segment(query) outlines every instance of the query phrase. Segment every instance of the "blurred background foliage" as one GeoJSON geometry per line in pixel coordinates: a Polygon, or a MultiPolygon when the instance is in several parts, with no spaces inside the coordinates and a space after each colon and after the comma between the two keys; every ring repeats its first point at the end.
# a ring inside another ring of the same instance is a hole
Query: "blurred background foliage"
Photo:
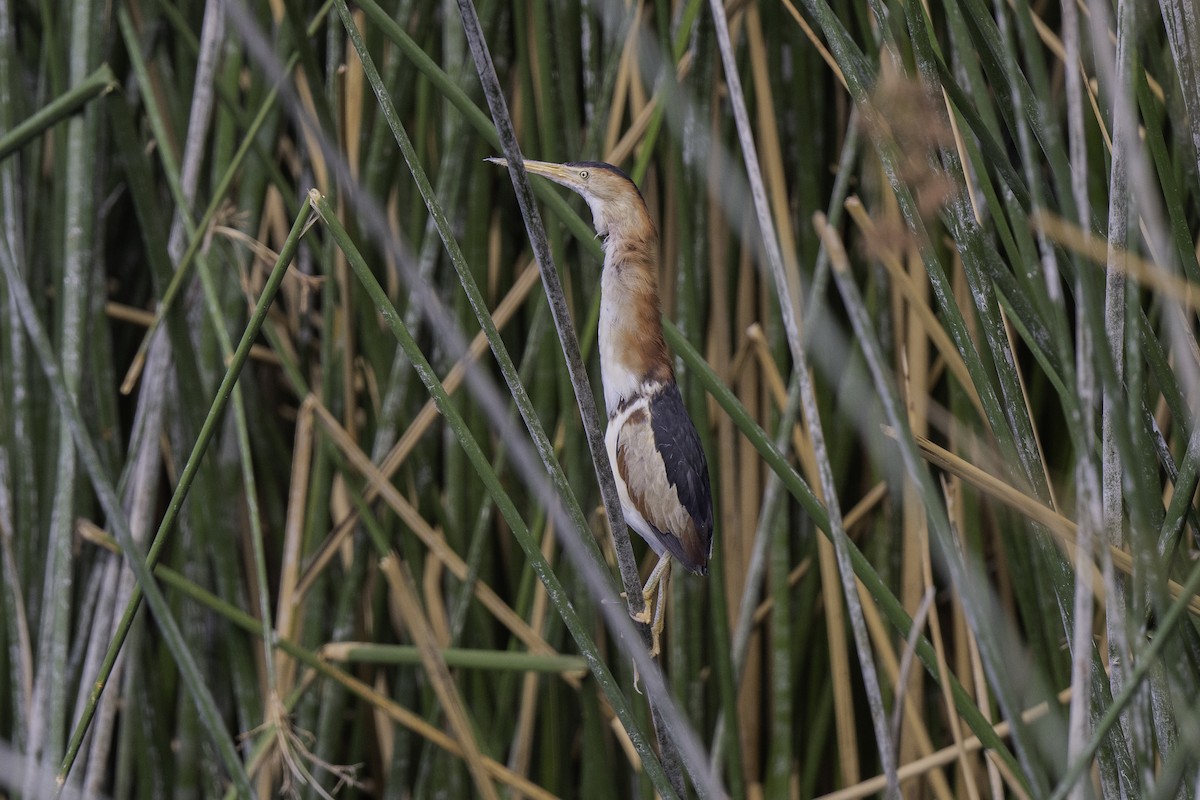
{"type": "MultiPolygon", "coordinates": [[[[82,791],[116,797],[318,796],[619,798],[672,792],[648,747],[654,732],[629,659],[600,613],[618,589],[597,598],[583,572],[613,559],[578,410],[508,177],[481,159],[500,152],[455,3],[424,2],[0,1],[0,797],[49,797],[57,774],[82,791]],[[557,502],[531,481],[528,443],[463,287],[473,284],[489,310],[566,479],[557,502]],[[119,553],[135,544],[157,572],[131,571],[119,553]],[[434,221],[441,215],[462,256],[453,264],[434,221]],[[581,508],[586,525],[564,529],[557,506],[581,508]],[[593,558],[565,557],[567,536],[593,558]]],[[[661,295],[684,395],[708,451],[718,523],[712,574],[673,580],[662,667],[680,715],[668,721],[693,793],[739,797],[1109,797],[1193,798],[1200,789],[1200,651],[1195,492],[1200,460],[1197,323],[1200,108],[1200,16],[1193,1],[880,0],[480,2],[476,8],[526,157],[611,161],[639,183],[662,238],[661,295]]],[[[547,231],[596,389],[599,252],[582,202],[541,185],[547,231]]]]}

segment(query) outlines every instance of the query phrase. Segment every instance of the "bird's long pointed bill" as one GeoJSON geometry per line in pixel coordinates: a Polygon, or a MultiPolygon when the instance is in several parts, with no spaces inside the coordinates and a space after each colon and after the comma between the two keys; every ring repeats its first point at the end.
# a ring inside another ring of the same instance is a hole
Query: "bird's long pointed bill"
{"type": "MultiPolygon", "coordinates": [[[[532,160],[523,160],[527,172],[545,177],[569,188],[574,188],[576,181],[575,173],[564,165],[548,162],[532,160]]],[[[485,161],[505,167],[509,166],[507,159],[500,157],[487,157],[485,161]]]]}

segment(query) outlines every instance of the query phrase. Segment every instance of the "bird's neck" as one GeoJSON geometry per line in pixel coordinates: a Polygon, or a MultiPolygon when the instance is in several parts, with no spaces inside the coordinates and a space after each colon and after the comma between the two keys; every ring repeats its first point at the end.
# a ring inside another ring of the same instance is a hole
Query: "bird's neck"
{"type": "Polygon", "coordinates": [[[601,284],[601,308],[598,338],[606,406],[610,417],[632,400],[674,381],[674,375],[660,320],[657,266],[658,236],[653,232],[634,237],[617,235],[610,231],[605,244],[605,258],[601,284]]]}

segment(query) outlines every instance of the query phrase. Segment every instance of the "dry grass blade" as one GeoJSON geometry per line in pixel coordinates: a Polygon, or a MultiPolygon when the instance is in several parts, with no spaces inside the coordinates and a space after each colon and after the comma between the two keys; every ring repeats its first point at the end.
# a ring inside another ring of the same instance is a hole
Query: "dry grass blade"
{"type": "MultiPolygon", "coordinates": [[[[1111,259],[1111,264],[1129,277],[1157,292],[1165,298],[1182,304],[1192,312],[1200,311],[1200,288],[1187,279],[1173,274],[1154,263],[1122,248],[1117,248],[1111,259]]],[[[1049,212],[1039,211],[1032,218],[1033,225],[1057,243],[1084,256],[1098,265],[1110,264],[1110,243],[1049,212]]]]}
{"type": "MultiPolygon", "coordinates": [[[[113,319],[147,328],[154,324],[154,313],[113,301],[107,301],[105,305],[105,313],[113,319]]],[[[280,357],[268,347],[256,344],[250,348],[250,357],[257,361],[274,365],[280,364],[280,357]]]]}
{"type": "MultiPolygon", "coordinates": [[[[315,399],[310,396],[301,405],[297,421],[287,517],[284,530],[284,542],[275,621],[279,635],[294,639],[301,626],[303,607],[295,591],[299,573],[305,510],[307,505],[313,445],[315,399]]],[[[283,697],[290,693],[295,666],[286,656],[281,656],[277,662],[276,689],[283,697]]]]}
{"type": "Polygon", "coordinates": [[[487,800],[500,800],[484,762],[474,727],[439,649],[436,638],[422,609],[412,577],[406,565],[391,555],[381,560],[380,567],[390,589],[389,597],[396,614],[404,621],[405,627],[420,651],[426,674],[456,735],[458,743],[480,796],[487,800]]]}

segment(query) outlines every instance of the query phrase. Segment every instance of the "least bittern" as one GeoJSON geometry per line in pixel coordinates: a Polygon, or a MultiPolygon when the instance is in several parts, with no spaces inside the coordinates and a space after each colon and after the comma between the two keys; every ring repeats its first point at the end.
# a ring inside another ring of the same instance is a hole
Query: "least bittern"
{"type": "MultiPolygon", "coordinates": [[[[648,608],[640,621],[653,623],[653,651],[656,655],[664,620],[664,595],[672,557],[693,573],[705,574],[712,549],[713,516],[707,463],[698,435],[681,399],[661,325],[658,289],[658,234],[639,189],[628,176],[611,164],[592,162],[558,164],[525,160],[526,171],[547,178],[580,194],[588,202],[604,251],[599,332],[601,374],[608,417],[605,440],[626,522],[661,556],[642,590],[648,608]]],[[[505,159],[491,158],[491,162],[507,166],[505,159]]]]}

